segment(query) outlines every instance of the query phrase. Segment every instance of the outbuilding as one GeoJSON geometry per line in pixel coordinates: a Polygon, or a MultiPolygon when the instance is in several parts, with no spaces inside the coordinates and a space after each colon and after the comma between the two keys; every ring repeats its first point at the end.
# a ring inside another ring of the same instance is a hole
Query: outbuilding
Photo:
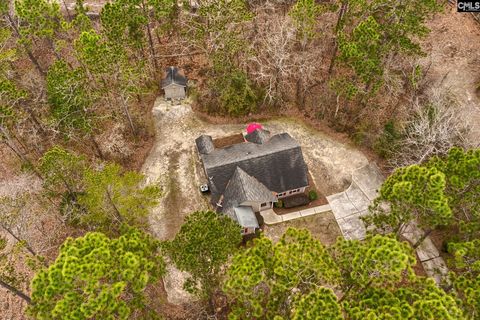
{"type": "Polygon", "coordinates": [[[165,99],[169,100],[176,99],[184,99],[186,96],[187,78],[179,73],[178,68],[172,66],[166,69],[166,77],[162,81],[161,86],[165,93],[165,99]]]}

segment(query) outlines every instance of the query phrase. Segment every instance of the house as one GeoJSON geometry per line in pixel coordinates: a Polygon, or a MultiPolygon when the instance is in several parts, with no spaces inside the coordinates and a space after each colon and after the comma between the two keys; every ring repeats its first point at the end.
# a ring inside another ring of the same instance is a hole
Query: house
{"type": "Polygon", "coordinates": [[[209,188],[212,194],[211,201],[217,211],[225,214],[237,221],[243,228],[243,234],[253,233],[260,227],[255,213],[272,208],[274,203],[280,199],[294,194],[303,193],[308,185],[308,171],[305,163],[300,145],[287,133],[271,135],[269,131],[262,129],[257,129],[244,136],[244,142],[238,143],[222,148],[215,148],[212,136],[202,135],[196,139],[196,144],[208,181],[209,188]]]}
{"type": "Polygon", "coordinates": [[[161,88],[165,91],[165,99],[169,100],[174,99],[184,99],[186,96],[186,91],[187,81],[186,77],[182,76],[179,72],[178,68],[172,66],[166,69],[166,77],[162,80],[161,84],[161,88]]]}

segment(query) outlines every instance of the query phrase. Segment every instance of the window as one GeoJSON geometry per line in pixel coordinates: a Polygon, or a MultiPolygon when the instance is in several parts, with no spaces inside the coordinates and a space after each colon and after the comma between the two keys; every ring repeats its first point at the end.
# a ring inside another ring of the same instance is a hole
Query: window
{"type": "Polygon", "coordinates": [[[261,207],[263,207],[267,206],[267,203],[263,203],[262,202],[261,207]]]}
{"type": "Polygon", "coordinates": [[[287,192],[290,194],[292,194],[292,191],[287,192]]]}

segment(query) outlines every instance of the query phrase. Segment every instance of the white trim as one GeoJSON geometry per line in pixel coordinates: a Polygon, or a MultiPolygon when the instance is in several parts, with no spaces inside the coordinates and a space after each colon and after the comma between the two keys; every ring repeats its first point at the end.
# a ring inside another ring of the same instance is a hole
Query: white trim
{"type": "Polygon", "coordinates": [[[162,86],[162,90],[163,89],[167,88],[171,86],[175,86],[183,88],[186,88],[186,84],[185,86],[177,83],[170,83],[170,84],[166,86],[162,86]]]}
{"type": "Polygon", "coordinates": [[[277,199],[281,199],[292,195],[302,193],[305,191],[306,187],[307,186],[299,188],[298,188],[285,191],[278,193],[277,194],[277,199]]]}

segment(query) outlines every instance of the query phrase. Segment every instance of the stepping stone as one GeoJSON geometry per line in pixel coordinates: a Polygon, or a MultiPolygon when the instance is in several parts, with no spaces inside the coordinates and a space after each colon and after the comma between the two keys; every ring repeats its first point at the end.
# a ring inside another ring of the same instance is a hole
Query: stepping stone
{"type": "Polygon", "coordinates": [[[433,278],[437,284],[438,285],[440,285],[443,281],[447,281],[448,270],[442,257],[437,257],[437,258],[423,262],[422,263],[423,266],[425,271],[429,277],[433,278]]]}
{"type": "Polygon", "coordinates": [[[318,206],[313,208],[315,211],[315,213],[321,213],[331,211],[331,208],[329,204],[324,205],[318,206]]]}
{"type": "Polygon", "coordinates": [[[352,177],[353,181],[355,181],[362,190],[375,190],[379,188],[383,182],[384,178],[382,174],[376,164],[371,162],[365,166],[360,168],[353,172],[352,177]]]}
{"type": "Polygon", "coordinates": [[[282,216],[278,215],[271,209],[263,211],[261,211],[260,214],[264,219],[264,223],[268,225],[276,224],[279,223],[283,222],[282,216]]]}
{"type": "Polygon", "coordinates": [[[308,209],[302,210],[299,212],[302,217],[304,217],[316,214],[317,213],[315,209],[316,209],[315,206],[314,208],[310,208],[308,209]]]}
{"type": "Polygon", "coordinates": [[[421,244],[417,247],[416,251],[420,261],[422,262],[428,260],[430,260],[434,258],[439,257],[439,252],[429,237],[427,237],[427,238],[423,240],[421,244]]]}

